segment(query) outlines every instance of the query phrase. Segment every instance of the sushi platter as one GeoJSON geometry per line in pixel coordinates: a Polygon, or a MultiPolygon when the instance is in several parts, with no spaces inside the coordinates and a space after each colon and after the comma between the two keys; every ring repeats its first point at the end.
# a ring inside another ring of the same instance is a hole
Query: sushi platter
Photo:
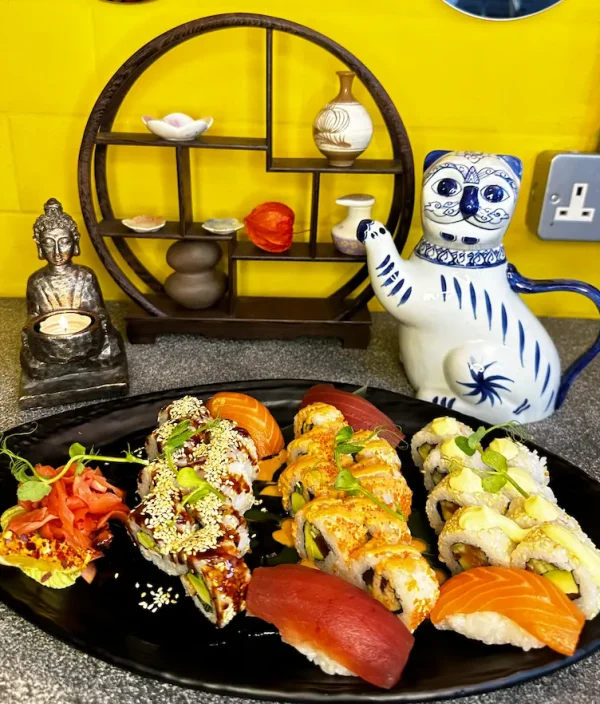
{"type": "Polygon", "coordinates": [[[431,701],[494,690],[551,673],[600,649],[600,525],[595,517],[600,503],[600,484],[572,464],[528,442],[525,429],[515,423],[489,428],[472,418],[451,412],[440,418],[440,407],[387,391],[305,381],[269,380],[221,384],[115,400],[63,413],[9,431],[0,438],[0,599],[24,618],[76,648],[136,673],[219,694],[286,701],[431,701]]]}

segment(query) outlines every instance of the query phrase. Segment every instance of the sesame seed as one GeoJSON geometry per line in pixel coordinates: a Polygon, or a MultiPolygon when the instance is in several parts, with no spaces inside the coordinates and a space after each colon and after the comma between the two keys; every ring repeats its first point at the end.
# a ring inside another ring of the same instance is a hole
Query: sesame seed
{"type": "Polygon", "coordinates": [[[119,573],[118,572],[114,574],[114,578],[117,579],[119,577],[119,573]]]}
{"type": "Polygon", "coordinates": [[[139,589],[139,585],[140,586],[138,582],[136,582],[135,587],[137,589],[139,589]]]}
{"type": "Polygon", "coordinates": [[[147,595],[147,592],[142,592],[140,596],[143,598],[144,597],[147,595]]]}

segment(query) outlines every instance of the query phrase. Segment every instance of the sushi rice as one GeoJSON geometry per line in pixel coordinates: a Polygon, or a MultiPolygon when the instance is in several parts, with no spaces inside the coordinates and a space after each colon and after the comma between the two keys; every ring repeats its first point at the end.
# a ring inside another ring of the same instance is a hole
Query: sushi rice
{"type": "Polygon", "coordinates": [[[492,440],[488,445],[487,449],[493,450],[503,455],[507,460],[509,467],[519,468],[528,472],[537,484],[543,486],[547,486],[550,479],[547,467],[547,458],[538,454],[536,450],[529,450],[524,444],[506,437],[492,440]]]}
{"type": "Polygon", "coordinates": [[[527,650],[545,647],[545,643],[541,642],[509,618],[498,613],[490,611],[470,614],[458,614],[449,615],[434,626],[439,630],[450,630],[461,634],[471,639],[478,640],[488,645],[496,645],[509,644],[527,650]]]}
{"type": "Polygon", "coordinates": [[[473,431],[470,427],[451,417],[441,417],[435,419],[428,424],[414,435],[411,442],[411,453],[412,459],[417,468],[422,468],[424,462],[430,451],[444,441],[460,435],[465,436],[469,436],[473,431]]]}
{"type": "Polygon", "coordinates": [[[434,488],[428,496],[425,507],[428,520],[434,531],[439,535],[445,524],[456,511],[461,508],[476,506],[486,506],[502,514],[506,513],[509,503],[508,497],[501,492],[493,493],[484,491],[480,477],[470,469],[466,468],[459,471],[457,476],[453,473],[447,475],[434,488]],[[469,478],[462,483],[465,477],[469,478]],[[464,491],[463,486],[469,489],[464,491]]]}
{"type": "Polygon", "coordinates": [[[470,567],[491,565],[496,566],[510,566],[511,560],[511,555],[517,544],[518,540],[512,540],[507,533],[506,529],[495,524],[501,522],[492,520],[497,516],[514,525],[516,532],[522,532],[520,528],[513,522],[485,506],[478,506],[458,509],[445,525],[439,536],[438,545],[440,560],[448,567],[452,574],[456,574],[468,568],[465,563],[470,567]],[[482,517],[487,520],[482,521],[483,528],[479,528],[469,525],[469,519],[482,517]],[[464,552],[463,565],[459,560],[453,549],[464,552]]]}
{"type": "Polygon", "coordinates": [[[294,419],[294,433],[296,438],[316,427],[334,423],[338,423],[340,428],[347,424],[343,415],[336,407],[321,402],[317,402],[301,409],[296,415],[294,419]]]}
{"type": "Polygon", "coordinates": [[[568,595],[588,619],[593,619],[600,611],[600,552],[592,545],[584,543],[578,535],[561,526],[555,526],[551,524],[543,524],[530,530],[527,536],[512,553],[511,566],[520,569],[529,569],[543,576],[556,571],[570,573],[577,591],[568,595]],[[570,549],[560,544],[552,535],[553,528],[561,534],[569,534],[572,540],[588,559],[583,560],[570,549]]]}
{"type": "Polygon", "coordinates": [[[394,545],[383,544],[374,539],[353,553],[351,565],[352,581],[355,585],[368,592],[391,611],[396,614],[410,631],[414,631],[427,616],[439,597],[439,585],[435,574],[428,562],[415,547],[402,543],[394,545]]]}

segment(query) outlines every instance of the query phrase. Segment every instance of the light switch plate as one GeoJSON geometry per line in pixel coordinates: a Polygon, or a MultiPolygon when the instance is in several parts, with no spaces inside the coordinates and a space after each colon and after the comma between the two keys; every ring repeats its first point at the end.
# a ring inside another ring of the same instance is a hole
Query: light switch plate
{"type": "Polygon", "coordinates": [[[558,240],[600,241],[600,154],[592,153],[548,151],[540,154],[535,167],[527,215],[527,223],[530,229],[543,239],[558,240]]]}

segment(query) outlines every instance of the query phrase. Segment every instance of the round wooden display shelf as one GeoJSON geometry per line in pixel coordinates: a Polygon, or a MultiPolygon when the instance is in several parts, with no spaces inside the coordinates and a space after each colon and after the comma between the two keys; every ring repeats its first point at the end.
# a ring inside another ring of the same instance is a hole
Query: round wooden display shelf
{"type": "Polygon", "coordinates": [[[369,277],[366,263],[329,298],[237,297],[237,261],[243,260],[364,263],[364,258],[341,254],[329,243],[317,242],[320,177],[327,173],[390,174],[394,180],[392,202],[386,223],[400,249],[405,244],[411,221],[414,199],[414,170],[411,146],[400,116],[391,99],[377,79],[354,55],[329,38],[304,26],[275,17],[246,13],[232,13],[206,17],[175,27],[146,44],[127,60],[108,82],[95,103],[85,129],[79,155],[78,182],[82,213],[93,244],[105,267],[124,292],[142,309],[139,315],[128,318],[128,334],[131,342],[152,342],[159,332],[199,333],[211,337],[264,338],[316,335],[340,337],[346,346],[367,347],[371,320],[366,306],[373,293],[369,285],[353,298],[349,298],[369,277]],[[169,142],[149,133],[112,132],[112,127],[120,106],[137,79],[160,57],[183,42],[209,32],[238,27],[265,29],[266,73],[265,138],[203,136],[186,142],[169,142]],[[276,158],[272,150],[273,108],[273,31],[284,32],[309,41],[326,50],[353,71],[369,92],[383,117],[392,145],[393,159],[358,159],[351,168],[330,167],[324,158],[276,158]],[[192,216],[190,152],[192,148],[265,151],[267,172],[312,173],[312,199],[309,243],[294,243],[289,251],[279,254],[266,253],[247,241],[238,241],[236,235],[221,236],[208,233],[192,216]],[[174,149],[177,169],[179,220],[170,222],[159,232],[142,235],[129,231],[114,216],[107,183],[107,150],[110,145],[157,146],[174,149]],[[224,241],[227,245],[229,276],[229,293],[216,307],[201,311],[184,310],[166,296],[163,286],[133,252],[127,240],[131,237],[142,239],[184,239],[224,241]],[[127,265],[152,290],[150,294],[143,293],[121,267],[106,245],[106,239],[111,239],[127,265]],[[94,204],[94,190],[100,207],[101,219],[97,216],[94,204]]]}

